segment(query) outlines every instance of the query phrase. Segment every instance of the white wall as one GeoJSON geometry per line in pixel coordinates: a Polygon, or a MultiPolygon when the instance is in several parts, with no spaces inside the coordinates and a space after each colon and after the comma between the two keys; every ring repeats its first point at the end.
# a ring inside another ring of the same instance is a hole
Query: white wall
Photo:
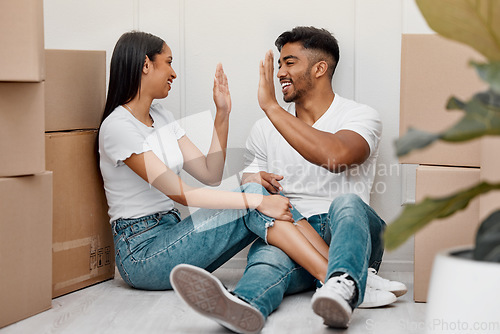
{"type": "MultiPolygon", "coordinates": [[[[175,69],[178,75],[168,98],[161,102],[179,118],[197,114],[213,107],[211,87],[216,63],[222,62],[228,75],[233,102],[229,142],[232,148],[242,148],[253,123],[264,115],[257,104],[258,63],[268,49],[275,50],[274,41],[280,33],[297,25],[312,25],[330,30],[339,41],[341,56],[339,66],[334,79],[334,89],[338,94],[372,106],[380,112],[384,125],[384,132],[380,150],[379,173],[374,184],[382,192],[373,194],[372,205],[388,224],[401,210],[401,170],[394,155],[393,143],[399,134],[399,94],[401,33],[432,33],[421,16],[413,0],[311,0],[307,2],[296,0],[255,0],[251,1],[231,0],[84,0],[44,0],[45,20],[45,48],[66,49],[94,49],[107,51],[108,66],[114,44],[122,33],[134,29],[150,32],[163,38],[173,51],[175,69]]],[[[413,259],[413,241],[412,240],[396,251],[385,255],[386,266],[398,265],[405,270],[410,270],[413,259]]],[[[186,126],[201,146],[206,147],[211,131],[200,139],[198,128],[189,121],[186,126]]],[[[242,161],[229,161],[229,164],[239,165],[242,161]]]]}

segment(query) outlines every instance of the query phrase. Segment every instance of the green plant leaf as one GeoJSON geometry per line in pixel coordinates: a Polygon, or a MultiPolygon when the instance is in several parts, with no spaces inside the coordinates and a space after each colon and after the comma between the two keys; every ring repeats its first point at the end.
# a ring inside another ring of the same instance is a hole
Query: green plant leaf
{"type": "Polygon", "coordinates": [[[423,148],[431,144],[438,139],[450,142],[461,142],[487,135],[500,135],[500,103],[500,95],[490,91],[476,94],[470,101],[465,103],[454,97],[450,98],[447,104],[447,109],[463,109],[466,113],[458,122],[448,129],[440,133],[435,134],[412,128],[402,137],[395,142],[397,156],[402,156],[407,154],[413,150],[423,148]]]}
{"type": "Polygon", "coordinates": [[[483,102],[491,96],[493,100],[496,96],[491,92],[489,93],[480,93],[475,95],[464,107],[465,115],[453,126],[440,134],[439,138],[442,140],[452,142],[458,142],[465,141],[480,137],[484,135],[500,135],[500,110],[483,102]]]}
{"type": "Polygon", "coordinates": [[[443,36],[471,46],[490,60],[500,60],[500,16],[500,1],[496,0],[415,0],[421,12],[431,29],[443,36]]]}
{"type": "Polygon", "coordinates": [[[481,79],[489,84],[492,91],[497,94],[500,94],[500,62],[480,63],[475,62],[471,60],[470,64],[475,67],[478,74],[481,79]]]}
{"type": "Polygon", "coordinates": [[[480,226],[476,235],[476,245],[473,254],[474,259],[483,261],[500,262],[500,210],[493,213],[486,219],[482,222],[480,226]]]}
{"type": "Polygon", "coordinates": [[[436,134],[427,132],[413,128],[409,128],[408,132],[402,137],[395,142],[397,156],[402,156],[407,154],[411,151],[415,149],[423,148],[429,145],[435,141],[440,138],[440,134],[436,134]]]}
{"type": "Polygon", "coordinates": [[[384,234],[385,245],[388,250],[392,250],[403,244],[408,238],[433,220],[447,217],[460,210],[466,208],[470,201],[477,196],[495,189],[500,190],[500,184],[491,184],[484,182],[465,190],[460,191],[452,195],[441,198],[426,198],[421,202],[417,204],[407,205],[399,217],[388,226],[384,234]]]}
{"type": "Polygon", "coordinates": [[[466,103],[462,101],[455,97],[451,97],[448,101],[446,107],[446,109],[451,110],[463,110],[465,107],[466,103]]]}

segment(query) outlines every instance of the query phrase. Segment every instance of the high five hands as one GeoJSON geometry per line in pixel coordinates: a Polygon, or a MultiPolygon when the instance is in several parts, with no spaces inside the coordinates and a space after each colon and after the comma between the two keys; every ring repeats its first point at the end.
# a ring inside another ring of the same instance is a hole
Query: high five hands
{"type": "Polygon", "coordinates": [[[218,112],[223,112],[229,114],[232,106],[230,93],[228,85],[228,80],[226,74],[225,74],[221,63],[219,63],[216,68],[215,77],[214,76],[213,96],[214,102],[216,106],[218,112]]]}

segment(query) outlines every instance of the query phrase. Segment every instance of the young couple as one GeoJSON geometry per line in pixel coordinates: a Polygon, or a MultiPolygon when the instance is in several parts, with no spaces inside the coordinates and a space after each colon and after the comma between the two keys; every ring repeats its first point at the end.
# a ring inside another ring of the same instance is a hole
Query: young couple
{"type": "Polygon", "coordinates": [[[228,192],[188,186],[177,176],[182,168],[207,186],[221,183],[225,159],[231,102],[227,78],[220,64],[216,68],[213,90],[216,112],[210,149],[206,156],[192,143],[170,113],[152,100],[166,97],[176,76],[172,63],[172,51],[161,38],[142,32],[125,33],[118,41],[113,52],[107,101],[99,136],[100,167],[104,181],[115,245],[116,264],[124,281],[132,287],[150,290],[174,289],[185,302],[199,312],[214,319],[227,328],[240,333],[258,333],[263,327],[267,316],[278,307],[285,295],[311,289],[318,288],[312,299],[312,309],[331,327],[347,327],[355,307],[375,307],[390,304],[407,291],[402,283],[386,280],[377,275],[383,252],[382,234],[385,224],[368,204],[374,175],[382,126],[377,112],[369,107],[341,97],[333,92],[331,82],[339,57],[337,41],[327,30],[310,27],[297,27],[278,36],[276,44],[280,52],[278,76],[285,102],[291,102],[288,112],[281,108],[275,97],[273,55],[269,50],[260,66],[259,103],[266,116],[255,124],[247,141],[246,165],[240,190],[228,192]],[[234,291],[228,292],[212,272],[252,242],[245,271],[234,291]],[[201,209],[183,220],[174,206],[175,202],[201,209]]]}

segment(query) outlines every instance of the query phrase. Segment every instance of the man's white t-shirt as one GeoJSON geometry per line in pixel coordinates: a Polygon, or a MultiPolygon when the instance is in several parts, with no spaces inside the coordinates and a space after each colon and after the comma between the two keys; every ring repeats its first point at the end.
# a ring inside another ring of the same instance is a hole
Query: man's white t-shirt
{"type": "MultiPolygon", "coordinates": [[[[364,163],[356,167],[352,167],[341,173],[333,173],[324,168],[311,163],[304,159],[282,136],[267,117],[256,122],[246,143],[245,166],[244,173],[254,173],[262,171],[283,175],[282,185],[284,194],[304,217],[328,212],[329,207],[334,198],[347,193],[353,193],[359,195],[363,201],[369,204],[370,194],[374,179],[378,154],[378,146],[382,130],[382,125],[378,112],[370,107],[336,95],[329,109],[312,125],[316,129],[332,133],[342,130],[350,130],[356,132],[364,138],[370,147],[370,156],[364,163]]],[[[295,105],[291,104],[288,111],[295,116],[295,105]]],[[[318,147],[322,144],[317,142],[318,147]]]]}
{"type": "Polygon", "coordinates": [[[150,109],[150,114],[153,119],[153,126],[149,127],[136,119],[131,113],[121,106],[117,107],[103,122],[100,129],[99,138],[100,167],[104,182],[105,190],[109,208],[109,214],[111,222],[119,218],[136,218],[162,211],[167,211],[174,208],[174,201],[149,184],[123,163],[130,155],[153,151],[159,159],[179,175],[183,165],[183,156],[177,141],[186,133],[174,119],[173,115],[159,104],[153,104],[150,109]]]}

